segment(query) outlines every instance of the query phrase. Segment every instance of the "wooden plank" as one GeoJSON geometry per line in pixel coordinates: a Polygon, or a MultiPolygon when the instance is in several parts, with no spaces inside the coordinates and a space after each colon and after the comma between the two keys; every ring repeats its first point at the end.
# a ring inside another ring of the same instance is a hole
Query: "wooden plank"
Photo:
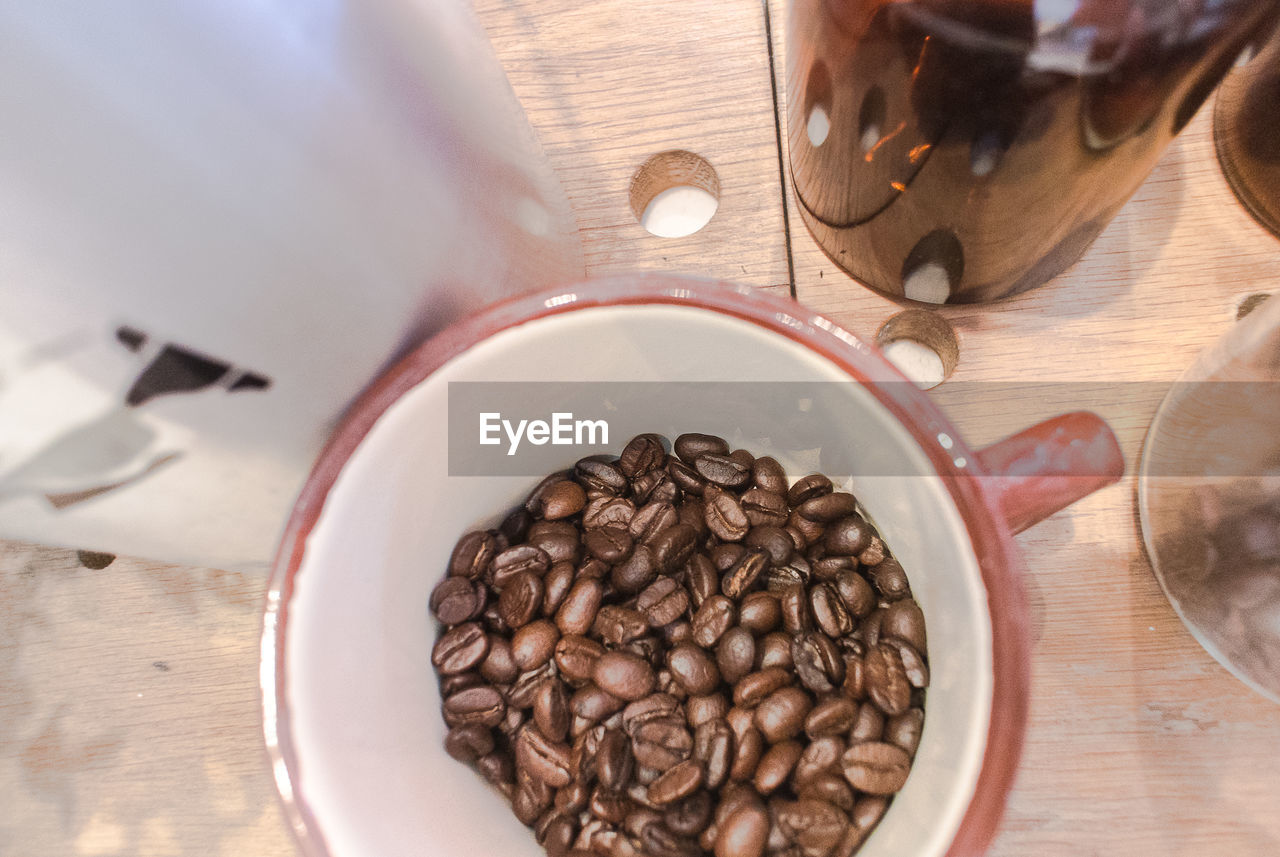
{"type": "Polygon", "coordinates": [[[638,270],[694,272],[782,292],[789,289],[769,65],[761,4],[744,0],[640,3],[617,0],[583,3],[572,0],[479,0],[478,10],[514,87],[578,215],[589,274],[597,275],[638,270]],[[648,234],[637,222],[628,193],[635,172],[652,155],[671,149],[691,151],[707,160],[720,177],[720,207],[706,227],[684,238],[661,238],[648,234]]]}
{"type": "MultiPolygon", "coordinates": [[[[11,798],[0,809],[0,852],[7,854],[292,854],[294,848],[278,812],[258,733],[257,690],[258,599],[266,581],[124,559],[99,572],[82,568],[73,552],[7,542],[0,549],[0,789],[11,798]]],[[[634,270],[672,270],[736,280],[782,292],[789,287],[782,205],[790,205],[797,294],[804,303],[868,338],[903,307],[841,275],[809,237],[779,176],[763,8],[748,2],[569,3],[565,0],[480,0],[480,14],[577,212],[592,275],[634,270]],[[627,195],[633,173],[648,156],[671,147],[693,150],[714,165],[721,183],[721,207],[707,227],[685,239],[658,239],[639,228],[627,195]]],[[[992,855],[1215,854],[1264,855],[1280,852],[1280,767],[1280,710],[1243,688],[1194,643],[1162,597],[1140,546],[1132,477],[1022,534],[1035,639],[1031,724],[1021,772],[992,855]]],[[[1197,118],[1083,259],[1050,285],[998,305],[939,309],[959,335],[959,360],[953,376],[932,394],[978,445],[1061,410],[1092,406],[1114,423],[1132,466],[1162,391],[1205,345],[1229,328],[1242,296],[1280,288],[1280,243],[1250,220],[1227,188],[1215,161],[1206,110],[1197,118]],[[1041,382],[1037,395],[1004,402],[1002,382],[1041,382]]],[[[778,74],[783,70],[785,2],[770,0],[778,74]]]]}

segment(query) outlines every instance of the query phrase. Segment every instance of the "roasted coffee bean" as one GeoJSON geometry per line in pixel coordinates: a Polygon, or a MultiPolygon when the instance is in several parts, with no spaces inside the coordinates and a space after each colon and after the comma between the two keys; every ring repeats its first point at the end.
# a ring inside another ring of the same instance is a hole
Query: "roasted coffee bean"
{"type": "Polygon", "coordinates": [[[701,857],[701,850],[694,839],[677,835],[659,821],[645,826],[639,837],[643,853],[649,857],[701,857]]]}
{"type": "Polygon", "coordinates": [[[540,516],[542,512],[542,505],[547,492],[557,485],[571,478],[573,471],[557,471],[542,479],[527,496],[524,505],[527,511],[536,516],[540,516]]]}
{"type": "Polygon", "coordinates": [[[782,631],[777,631],[764,635],[758,642],[756,648],[756,669],[767,669],[773,667],[780,667],[792,672],[794,665],[791,647],[793,638],[789,633],[782,631]]]}
{"type": "Polygon", "coordinates": [[[619,524],[612,524],[587,531],[583,538],[583,544],[588,554],[604,563],[613,564],[623,561],[629,556],[633,548],[633,540],[626,526],[619,524]]]}
{"type": "Polygon", "coordinates": [[[912,688],[923,689],[929,685],[929,670],[921,654],[909,643],[904,640],[885,635],[882,622],[879,645],[892,647],[897,653],[902,663],[905,676],[912,688]]]}
{"type": "Polygon", "coordinates": [[[728,572],[741,558],[746,552],[746,547],[738,543],[725,543],[714,546],[709,554],[713,564],[720,573],[728,572]]]}
{"type": "Polygon", "coordinates": [[[841,774],[841,758],[847,745],[841,738],[834,736],[824,736],[812,740],[804,749],[796,765],[793,781],[798,790],[817,777],[828,774],[841,774]]]}
{"type": "Polygon", "coordinates": [[[887,808],[889,801],[885,796],[865,795],[857,798],[851,817],[852,823],[860,830],[869,830],[879,823],[887,808]]]}
{"type": "Polygon", "coordinates": [[[638,726],[633,733],[632,749],[637,762],[646,767],[659,771],[668,769],[691,756],[693,748],[693,737],[682,720],[675,714],[669,718],[650,720],[638,726]]]}
{"type": "Polygon", "coordinates": [[[902,714],[910,705],[911,686],[900,654],[894,646],[880,642],[867,651],[864,662],[866,692],[871,701],[887,715],[902,714]]]}
{"type": "Polygon", "coordinates": [[[705,503],[703,498],[690,496],[679,502],[677,510],[679,522],[687,525],[693,528],[700,542],[708,535],[705,519],[705,503]]]}
{"type": "Polygon", "coordinates": [[[793,587],[804,587],[806,580],[803,574],[796,568],[789,564],[781,567],[771,567],[764,572],[762,578],[766,590],[780,596],[789,589],[793,587]]]}
{"type": "Polygon", "coordinates": [[[685,571],[686,577],[686,585],[689,591],[693,607],[698,610],[708,598],[718,593],[720,586],[720,574],[706,554],[696,553],[686,565],[685,571]]]}
{"type": "Polygon", "coordinates": [[[883,597],[890,601],[894,601],[906,597],[910,594],[910,589],[906,574],[901,565],[895,558],[889,557],[870,570],[871,581],[883,597]]]}
{"type": "Polygon", "coordinates": [[[723,823],[718,824],[718,833],[715,841],[714,850],[715,857],[762,857],[769,836],[770,820],[767,810],[758,802],[743,805],[725,819],[723,823]]]}
{"type": "Polygon", "coordinates": [[[524,671],[536,669],[549,661],[560,638],[560,633],[556,626],[547,620],[538,620],[515,630],[512,639],[512,656],[518,666],[524,671]]]}
{"type": "Polygon", "coordinates": [[[659,806],[666,806],[689,796],[702,787],[704,780],[704,771],[700,762],[691,757],[666,771],[648,787],[648,797],[651,802],[659,806]]]}
{"type": "Polygon", "coordinates": [[[752,527],[768,526],[781,527],[787,523],[789,512],[785,498],[780,494],[758,488],[753,488],[745,491],[740,500],[741,506],[749,522],[752,527]]]}
{"type": "Polygon", "coordinates": [[[546,520],[559,520],[570,517],[582,511],[587,502],[586,493],[581,485],[571,480],[565,480],[549,487],[541,496],[541,515],[546,520]]]}
{"type": "Polygon", "coordinates": [[[665,468],[665,461],[661,468],[652,470],[637,477],[631,484],[631,497],[637,504],[641,505],[653,502],[662,502],[674,505],[682,499],[682,493],[671,479],[665,468]]]}
{"type": "Polygon", "coordinates": [[[869,700],[860,704],[857,718],[849,734],[849,743],[857,743],[863,741],[878,741],[882,739],[885,725],[885,716],[875,704],[869,700]]]}
{"type": "Polygon", "coordinates": [[[803,745],[793,740],[784,740],[775,744],[761,757],[753,777],[753,786],[762,795],[770,795],[790,778],[803,750],[803,745]]]}
{"type": "Polygon", "coordinates": [[[687,496],[701,497],[706,488],[707,483],[691,465],[675,458],[669,458],[666,466],[666,470],[672,482],[687,496]]]}
{"type": "Polygon", "coordinates": [[[882,740],[900,747],[907,753],[909,757],[914,757],[915,753],[918,748],[922,732],[924,717],[924,711],[919,708],[911,708],[901,714],[892,716],[886,720],[882,740]]]}
{"type": "Polygon", "coordinates": [[[861,619],[867,616],[875,609],[876,599],[869,583],[859,574],[855,571],[849,570],[842,570],[837,573],[834,580],[835,589],[852,617],[856,619],[861,619]]]}
{"type": "Polygon", "coordinates": [[[772,744],[790,739],[801,733],[813,704],[811,697],[804,690],[794,687],[783,687],[770,694],[757,705],[754,716],[754,723],[768,742],[772,744]]]}
{"type": "Polygon", "coordinates": [[[628,527],[636,512],[635,507],[631,500],[611,495],[603,495],[590,500],[583,510],[582,525],[587,532],[607,526],[619,526],[628,527]]]}
{"type": "MultiPolygon", "coordinates": [[[[823,537],[823,547],[829,555],[856,556],[866,549],[871,539],[871,527],[860,515],[852,514],[828,524],[823,537]]],[[[836,495],[832,497],[852,495],[836,495]]]]}
{"type": "Polygon", "coordinates": [[[797,791],[797,796],[801,799],[809,798],[824,801],[837,807],[846,814],[852,813],[856,805],[856,794],[841,774],[824,773],[818,775],[807,781],[797,791]]]}
{"type": "Polygon", "coordinates": [[[670,804],[663,812],[663,822],[670,830],[678,835],[689,837],[695,837],[706,828],[711,820],[713,808],[710,794],[703,789],[670,804]]]}
{"type": "Polygon", "coordinates": [[[704,520],[708,530],[718,538],[726,542],[737,542],[746,537],[751,527],[746,514],[735,495],[729,492],[709,489],[704,495],[704,520]]]}
{"type": "Polygon", "coordinates": [[[809,605],[814,619],[820,630],[828,636],[834,639],[850,634],[854,628],[854,621],[846,606],[833,586],[823,583],[818,583],[809,590],[809,605]]]}
{"type": "Polygon", "coordinates": [[[697,532],[686,524],[677,524],[662,531],[652,539],[651,550],[654,563],[660,573],[671,574],[679,570],[691,557],[696,547],[697,539],[697,532]]]}
{"type": "Polygon", "coordinates": [[[442,675],[452,675],[469,671],[481,664],[489,650],[489,637],[478,623],[469,622],[450,629],[440,636],[433,648],[431,658],[436,670],[442,675]]]}
{"type": "Polygon", "coordinates": [[[873,566],[877,565],[885,559],[888,555],[887,547],[878,535],[872,534],[866,547],[857,556],[859,563],[865,566],[873,566]]]}
{"type": "Polygon", "coordinates": [[[852,745],[842,758],[843,770],[846,778],[854,788],[872,795],[890,795],[900,790],[906,782],[911,762],[906,751],[896,745],[877,741],[870,741],[852,745]]]}
{"type": "Polygon", "coordinates": [[[594,684],[587,684],[575,691],[569,702],[571,712],[586,723],[597,723],[620,711],[625,706],[625,701],[594,684]]]}
{"type": "Polygon", "coordinates": [[[443,705],[444,719],[449,726],[456,727],[475,725],[490,728],[497,726],[502,720],[507,710],[501,694],[491,686],[481,685],[456,692],[446,698],[443,705]]]}
{"type": "Polygon", "coordinates": [[[714,719],[706,722],[697,727],[694,737],[693,757],[702,763],[704,770],[704,785],[710,789],[718,789],[727,782],[734,759],[734,736],[724,719],[714,719]]]}
{"type": "Polygon", "coordinates": [[[857,501],[853,495],[841,492],[836,492],[812,498],[795,506],[796,510],[802,518],[825,524],[838,521],[856,513],[857,509],[857,501]]]}
{"type": "Polygon", "coordinates": [[[598,686],[617,697],[628,701],[641,699],[651,693],[655,685],[656,677],[652,667],[643,659],[635,655],[619,651],[607,651],[596,662],[593,672],[593,679],[598,686]]]}
{"type": "Polygon", "coordinates": [[[576,462],[572,472],[575,479],[587,490],[612,494],[621,494],[628,488],[628,480],[616,464],[607,456],[590,456],[576,462]]]}
{"type": "Polygon", "coordinates": [[[760,731],[753,726],[742,731],[734,740],[734,756],[729,773],[729,779],[736,781],[750,781],[754,776],[757,767],[766,749],[766,743],[760,731]]]}
{"type": "Polygon", "coordinates": [[[832,493],[833,486],[829,478],[821,474],[811,474],[799,479],[789,488],[786,500],[793,509],[814,498],[832,493]]]}
{"type": "Polygon", "coordinates": [[[538,687],[549,678],[555,675],[553,665],[549,663],[539,668],[520,673],[505,694],[508,704],[512,707],[523,709],[532,707],[538,687]]]}
{"type": "Polygon", "coordinates": [[[654,720],[678,718],[680,702],[674,697],[664,693],[656,693],[643,699],[628,704],[623,712],[623,725],[628,735],[634,736],[639,728],[646,723],[654,720]]]}
{"type": "Polygon", "coordinates": [[[744,545],[749,548],[762,549],[768,553],[772,564],[776,566],[782,566],[789,562],[795,551],[795,544],[790,535],[785,530],[778,526],[759,524],[753,527],[744,539],[744,545]]]}
{"type": "Polygon", "coordinates": [[[719,692],[702,695],[692,695],[685,701],[686,719],[691,729],[695,729],[703,723],[709,721],[723,718],[728,710],[728,702],[724,694],[719,692]]]}
{"type": "Polygon", "coordinates": [[[650,627],[644,615],[637,610],[616,605],[607,605],[600,608],[592,628],[592,634],[610,645],[617,647],[643,636],[650,631],[650,627]]]}
{"type": "Polygon", "coordinates": [[[654,581],[658,573],[658,569],[650,548],[641,544],[635,546],[630,556],[624,561],[613,568],[610,578],[614,588],[623,595],[629,595],[637,593],[654,581]]]}
{"type": "Polygon", "coordinates": [[[450,756],[462,762],[471,763],[493,751],[494,747],[493,735],[489,729],[479,725],[473,724],[452,728],[446,733],[445,748],[450,756]]]}
{"type": "Polygon", "coordinates": [[[634,763],[630,742],[622,731],[615,729],[605,730],[595,754],[595,772],[602,787],[614,792],[618,792],[625,788],[632,778],[634,763]]]}
{"type": "Polygon", "coordinates": [[[668,655],[667,663],[673,677],[689,695],[698,695],[710,693],[719,686],[721,677],[714,658],[703,649],[691,643],[684,643],[673,648],[668,655]]]}
{"type": "Polygon", "coordinates": [[[725,632],[731,628],[737,619],[737,607],[727,596],[716,594],[705,599],[692,618],[693,641],[698,645],[708,649],[714,647],[725,632]]]}
{"type": "Polygon", "coordinates": [[[512,800],[513,811],[519,821],[527,826],[533,824],[552,804],[554,793],[551,787],[536,777],[517,769],[517,787],[512,800]]]}
{"type": "Polygon", "coordinates": [[[923,654],[926,650],[926,640],[924,616],[917,602],[909,597],[892,602],[884,609],[881,620],[881,633],[886,636],[898,638],[907,642],[919,653],[923,654]]]}
{"type": "Polygon", "coordinates": [[[852,727],[857,717],[858,707],[854,702],[842,696],[828,696],[819,701],[806,717],[804,727],[806,734],[811,738],[843,734],[847,733],[852,727]]]}
{"type": "Polygon", "coordinates": [[[493,684],[500,685],[505,685],[515,681],[520,672],[519,668],[514,659],[509,641],[505,636],[489,634],[489,651],[480,666],[480,673],[484,679],[493,684]]]}
{"type": "Polygon", "coordinates": [[[628,526],[630,534],[636,542],[648,545],[652,543],[655,537],[667,529],[682,521],[673,504],[665,502],[657,502],[651,501],[636,511],[628,526]]]}
{"type": "Polygon", "coordinates": [[[622,823],[634,804],[630,799],[622,794],[599,787],[592,793],[588,807],[590,815],[600,821],[612,824],[622,823]]]}
{"type": "Polygon", "coordinates": [[[784,501],[788,488],[786,473],[782,465],[769,455],[755,458],[752,467],[752,484],[758,489],[780,495],[784,501]]]}
{"type": "Polygon", "coordinates": [[[776,821],[783,834],[788,840],[797,844],[805,854],[827,855],[841,841],[848,829],[850,823],[847,815],[833,804],[815,798],[807,798],[793,802],[789,801],[780,806],[776,814],[776,821]]]}
{"type": "Polygon", "coordinates": [[[873,647],[879,642],[880,630],[884,611],[880,609],[875,609],[859,622],[857,633],[865,648],[873,647]]]}
{"type": "Polygon", "coordinates": [[[727,455],[712,453],[703,453],[693,460],[693,466],[698,475],[709,483],[725,488],[740,488],[748,484],[751,478],[751,467],[727,455]]]}
{"type": "Polygon", "coordinates": [[[569,769],[570,759],[570,747],[565,743],[551,740],[542,734],[536,726],[529,725],[522,728],[516,737],[515,746],[517,766],[553,788],[558,788],[568,785],[571,780],[569,769]]]}
{"type": "Polygon", "coordinates": [[[689,607],[689,598],[686,590],[672,577],[660,577],[641,592],[636,599],[636,609],[642,613],[650,626],[659,627],[675,621],[684,615],[689,607]]]}
{"type": "Polygon", "coordinates": [[[860,701],[865,695],[865,663],[863,655],[845,654],[846,673],[840,691],[845,697],[853,701],[860,701]]]}
{"type": "Polygon", "coordinates": [[[477,580],[484,574],[497,553],[495,537],[491,533],[484,531],[473,531],[466,534],[456,543],[448,565],[449,576],[459,576],[477,580]]]}
{"type": "Polygon", "coordinates": [[[446,625],[456,625],[474,619],[482,613],[486,605],[486,590],[483,584],[466,576],[450,576],[444,578],[434,589],[430,597],[429,607],[438,620],[446,625]]]}
{"type": "Polygon", "coordinates": [[[551,617],[555,615],[571,588],[575,579],[576,571],[572,563],[567,562],[553,564],[543,579],[544,589],[544,601],[542,607],[542,616],[551,617]]]}
{"type": "Polygon", "coordinates": [[[817,693],[826,693],[832,691],[842,683],[844,678],[844,659],[838,648],[826,635],[819,632],[798,634],[792,641],[791,648],[796,674],[804,686],[817,693]]]}
{"type": "Polygon", "coordinates": [[[498,531],[500,536],[506,539],[508,545],[519,543],[525,539],[529,528],[533,521],[533,516],[524,506],[518,506],[511,511],[499,526],[498,531]]]}
{"type": "Polygon", "coordinates": [[[779,601],[782,613],[782,622],[784,630],[791,635],[797,635],[813,629],[813,618],[810,612],[808,595],[802,584],[797,583],[788,587],[780,593],[779,601]]]}
{"type": "Polygon", "coordinates": [[[700,455],[709,453],[721,455],[728,455],[730,451],[730,445],[724,439],[713,435],[694,433],[686,433],[677,437],[673,445],[673,450],[680,460],[688,464],[692,465],[700,455]]]}
{"type": "Polygon", "coordinates": [[[550,563],[566,561],[576,565],[581,558],[581,534],[574,525],[566,521],[540,521],[531,526],[527,545],[541,549],[547,556],[550,563]]]}
{"type": "Polygon", "coordinates": [[[545,592],[543,579],[531,572],[525,571],[516,574],[507,580],[500,594],[497,607],[500,616],[507,627],[516,628],[529,624],[540,612],[544,602],[545,592]]]}
{"type": "Polygon", "coordinates": [[[777,598],[772,594],[764,592],[754,592],[746,595],[740,600],[738,623],[753,634],[760,635],[770,632],[779,626],[781,621],[781,609],[777,598]]]}
{"type": "Polygon", "coordinates": [[[631,439],[623,449],[617,466],[627,478],[632,480],[661,466],[665,463],[666,454],[663,439],[657,434],[641,434],[631,439]]]}
{"type": "Polygon", "coordinates": [[[555,664],[561,675],[572,683],[581,684],[590,680],[594,672],[596,662],[604,652],[604,647],[595,641],[579,635],[566,635],[557,642],[554,651],[555,664]]]}
{"type": "Polygon", "coordinates": [[[780,667],[770,667],[747,675],[738,682],[733,691],[733,700],[736,706],[751,707],[757,705],[769,695],[789,684],[792,677],[789,671],[780,667]]]}
{"type": "Polygon", "coordinates": [[[815,579],[825,582],[834,582],[842,572],[851,571],[856,571],[857,563],[852,557],[843,556],[825,556],[812,562],[812,572],[815,579]]]}
{"type": "Polygon", "coordinates": [[[514,784],[516,776],[514,762],[510,753],[495,751],[479,758],[475,764],[477,770],[485,781],[496,787],[510,786],[514,784]]]}
{"type": "Polygon", "coordinates": [[[570,590],[555,617],[555,623],[561,633],[581,635],[586,633],[592,626],[596,619],[604,594],[604,587],[600,581],[592,579],[579,579],[570,590]]]}
{"type": "Polygon", "coordinates": [[[577,833],[577,824],[569,817],[552,811],[550,819],[539,824],[540,830],[537,838],[550,857],[568,857],[569,852],[577,833]]]}
{"type": "Polygon", "coordinates": [[[813,521],[801,515],[797,509],[792,511],[787,520],[786,529],[793,534],[793,538],[797,539],[801,549],[806,549],[819,542],[825,530],[825,525],[819,522],[813,521]]]}
{"type": "Polygon", "coordinates": [[[720,638],[716,648],[716,663],[722,679],[732,685],[751,672],[754,667],[756,646],[755,639],[749,631],[742,627],[734,627],[725,632],[720,638]]]}
{"type": "Polygon", "coordinates": [[[486,681],[483,676],[475,672],[469,672],[460,674],[445,676],[440,676],[440,683],[441,697],[445,698],[457,692],[473,687],[484,685],[486,681]]]}
{"type": "Polygon", "coordinates": [[[742,597],[752,586],[760,576],[769,563],[769,556],[767,552],[757,549],[748,551],[742,555],[722,578],[722,593],[728,597],[736,600],[742,597]]]}
{"type": "Polygon", "coordinates": [[[527,572],[539,577],[546,574],[551,564],[548,554],[540,548],[529,544],[510,547],[495,556],[491,563],[493,583],[496,588],[501,590],[511,578],[520,573],[527,572]]]}
{"type": "Polygon", "coordinates": [[[569,697],[562,682],[555,678],[550,678],[539,687],[534,699],[533,712],[534,720],[540,732],[552,741],[561,742],[565,740],[570,725],[571,713],[569,705],[569,697]]]}

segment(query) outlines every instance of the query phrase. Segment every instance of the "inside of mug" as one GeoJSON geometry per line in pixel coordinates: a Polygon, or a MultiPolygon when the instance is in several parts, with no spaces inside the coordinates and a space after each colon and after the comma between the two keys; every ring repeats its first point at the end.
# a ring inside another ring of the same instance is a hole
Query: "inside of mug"
{"type": "MultiPolygon", "coordinates": [[[[985,747],[992,692],[991,630],[986,594],[962,518],[915,437],[862,386],[814,350],[753,323],[712,310],[682,305],[632,305],[574,310],[505,329],[470,348],[410,390],[381,417],[339,475],[310,534],[287,609],[282,724],[290,733],[296,757],[291,784],[332,855],[540,856],[543,852],[498,794],[444,752],[439,691],[429,656],[437,629],[426,605],[459,536],[474,528],[494,525],[537,484],[537,476],[450,476],[447,462],[450,381],[576,382],[625,382],[738,381],[838,382],[853,415],[839,421],[814,418],[811,459],[786,446],[771,401],[755,401],[754,416],[727,429],[718,408],[699,410],[650,398],[640,414],[620,403],[610,429],[615,451],[639,431],[718,433],[757,455],[776,454],[794,481],[832,450],[853,464],[844,489],[854,492],[906,570],[926,618],[931,675],[922,739],[911,777],[859,854],[869,857],[944,854],[971,798],[985,747]]],[[[541,417],[551,409],[535,400],[549,385],[529,383],[529,401],[512,401],[510,413],[541,417]]],[[[561,467],[571,466],[581,453],[565,445],[561,467]]]]}

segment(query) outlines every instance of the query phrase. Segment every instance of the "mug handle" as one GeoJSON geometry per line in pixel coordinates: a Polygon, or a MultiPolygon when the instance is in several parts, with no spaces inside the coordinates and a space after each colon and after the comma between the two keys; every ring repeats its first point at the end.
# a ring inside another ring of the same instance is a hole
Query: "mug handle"
{"type": "Polygon", "coordinates": [[[1011,532],[1017,534],[1097,490],[1118,481],[1125,473],[1124,459],[1117,439],[1107,423],[1094,413],[1081,411],[1061,415],[1037,424],[980,450],[976,455],[990,476],[985,487],[993,492],[1011,532]]]}

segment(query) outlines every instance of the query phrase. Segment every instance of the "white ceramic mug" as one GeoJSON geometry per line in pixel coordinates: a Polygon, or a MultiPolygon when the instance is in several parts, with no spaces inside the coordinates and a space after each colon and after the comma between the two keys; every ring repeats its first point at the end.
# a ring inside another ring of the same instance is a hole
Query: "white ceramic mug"
{"type": "MultiPolygon", "coordinates": [[[[299,502],[277,560],[264,624],[262,671],[266,733],[286,811],[308,857],[539,855],[542,851],[497,793],[444,752],[440,698],[429,655],[436,631],[426,603],[460,534],[494,524],[538,481],[527,477],[449,476],[448,385],[468,381],[602,381],[616,383],[622,397],[629,381],[833,382],[855,411],[853,423],[816,425],[821,444],[844,451],[855,463],[849,484],[906,570],[927,622],[931,671],[923,733],[912,775],[860,852],[867,857],[926,857],[979,853],[993,834],[1017,764],[1026,714],[1029,670],[1027,612],[1008,520],[1019,529],[1118,477],[1123,465],[1113,436],[1095,416],[1076,414],[1041,425],[978,454],[967,447],[939,412],[871,347],[801,306],[726,284],[653,276],[616,279],[503,304],[446,331],[387,374],[357,406],[321,457],[299,502]],[[880,473],[897,474],[858,478],[858,462],[880,473]]],[[[616,401],[618,447],[636,431],[731,433],[714,410],[629,413],[626,401],[616,401]]],[[[734,426],[733,445],[795,465],[779,450],[777,415],[761,401],[756,424],[734,426]]],[[[579,457],[567,447],[563,467],[579,457]]]]}

